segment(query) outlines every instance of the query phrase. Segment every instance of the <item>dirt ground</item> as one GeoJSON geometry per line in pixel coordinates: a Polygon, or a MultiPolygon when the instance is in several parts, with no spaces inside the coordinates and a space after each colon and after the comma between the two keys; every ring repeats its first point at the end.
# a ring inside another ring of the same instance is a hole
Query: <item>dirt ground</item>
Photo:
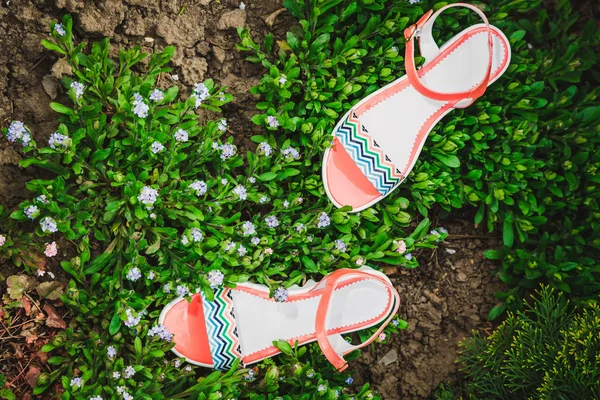
{"type": "Polygon", "coordinates": [[[409,322],[409,328],[395,337],[391,343],[371,348],[370,352],[364,352],[358,363],[359,378],[357,383],[371,382],[384,399],[428,399],[441,382],[456,381],[458,343],[473,330],[490,330],[494,327],[487,321],[487,314],[496,303],[494,293],[506,288],[493,274],[494,265],[482,255],[484,250],[501,246],[501,240],[482,229],[473,229],[473,213],[466,212],[464,217],[447,221],[439,220],[437,226],[444,226],[449,232],[449,236],[435,252],[428,250],[414,254],[422,265],[412,270],[401,269],[390,274],[401,296],[400,317],[409,322]]]}
{"type": "MultiPolygon", "coordinates": [[[[250,120],[256,101],[248,90],[259,81],[262,73],[261,67],[243,61],[243,56],[234,48],[237,41],[236,26],[247,26],[258,43],[269,31],[282,38],[294,20],[286,11],[272,18],[281,7],[282,0],[246,0],[246,10],[239,9],[239,0],[105,0],[0,0],[0,126],[5,127],[15,118],[24,121],[31,127],[36,140],[45,140],[56,129],[56,115],[49,107],[50,100],[61,93],[51,72],[57,57],[42,49],[40,42],[48,33],[50,22],[69,12],[74,16],[75,37],[89,41],[109,36],[115,48],[138,45],[149,51],[173,44],[177,50],[173,61],[179,84],[187,86],[210,77],[220,84],[227,86],[236,99],[224,111],[232,130],[237,133],[240,150],[244,152],[244,137],[250,137],[256,128],[250,120]]],[[[441,381],[452,379],[456,371],[457,342],[473,329],[488,329],[486,316],[495,303],[494,292],[503,288],[493,277],[491,264],[483,258],[482,251],[498,244],[497,240],[472,228],[472,216],[466,215],[464,220],[441,222],[452,235],[437,251],[415,254],[422,264],[418,269],[397,271],[392,275],[402,296],[401,317],[409,322],[410,328],[393,339],[392,343],[365,352],[354,366],[358,369],[357,384],[369,380],[385,399],[426,399],[441,381]],[[396,351],[397,359],[387,366],[379,362],[385,354],[392,358],[396,351]],[[446,249],[457,251],[451,255],[446,249]]],[[[24,172],[17,167],[20,156],[2,136],[0,140],[0,204],[11,207],[28,195],[24,185],[35,171],[24,172]]],[[[4,357],[18,354],[13,344],[1,343],[7,339],[0,334],[1,363],[22,365],[15,368],[3,368],[9,380],[26,384],[22,366],[33,359],[35,355],[17,360],[4,357]]],[[[27,338],[12,339],[22,349],[27,338]]]]}

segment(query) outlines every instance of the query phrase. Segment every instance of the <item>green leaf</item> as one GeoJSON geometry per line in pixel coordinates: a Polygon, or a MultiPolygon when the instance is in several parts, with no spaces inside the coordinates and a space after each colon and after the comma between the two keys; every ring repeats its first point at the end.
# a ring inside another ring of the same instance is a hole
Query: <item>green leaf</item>
{"type": "Polygon", "coordinates": [[[303,12],[302,7],[298,1],[299,0],[284,0],[283,5],[290,13],[291,14],[298,19],[302,19],[303,17],[303,12]]]}
{"type": "Polygon", "coordinates": [[[140,338],[138,337],[140,336],[136,336],[134,342],[134,347],[136,354],[138,357],[141,356],[142,352],[142,343],[140,338]]]}
{"type": "Polygon", "coordinates": [[[514,243],[514,233],[513,226],[512,215],[509,214],[505,217],[503,225],[503,241],[505,246],[508,247],[512,247],[514,243]]]}
{"type": "Polygon", "coordinates": [[[286,341],[281,339],[279,340],[273,341],[273,345],[287,355],[290,356],[293,354],[293,349],[291,345],[286,341]]]}
{"type": "Polygon", "coordinates": [[[118,309],[114,314],[110,322],[109,328],[109,332],[111,335],[115,335],[120,329],[121,325],[121,320],[119,316],[118,309]]]}
{"type": "Polygon", "coordinates": [[[158,238],[157,241],[146,249],[146,254],[153,254],[157,252],[160,248],[161,244],[160,238],[158,238]]]}
{"type": "Polygon", "coordinates": [[[66,106],[59,103],[51,102],[50,107],[55,111],[62,114],[71,115],[75,115],[72,109],[66,106]]]}
{"type": "Polygon", "coordinates": [[[485,251],[484,252],[484,256],[489,259],[492,260],[499,260],[503,258],[504,254],[501,250],[487,250],[485,251]]]}
{"type": "Polygon", "coordinates": [[[448,154],[438,151],[434,150],[433,152],[432,150],[432,155],[443,163],[447,166],[452,168],[456,168],[460,167],[460,162],[457,156],[452,154],[448,154]]]}
{"type": "Polygon", "coordinates": [[[57,52],[61,54],[65,55],[68,53],[60,47],[60,46],[45,39],[43,39],[41,43],[46,49],[57,52]]]}
{"type": "Polygon", "coordinates": [[[318,268],[316,264],[315,264],[313,260],[306,256],[302,256],[301,259],[302,262],[305,267],[307,272],[313,273],[318,272],[318,268]]]}
{"type": "Polygon", "coordinates": [[[492,321],[499,317],[506,310],[507,306],[508,305],[504,302],[498,304],[494,307],[492,309],[489,313],[488,316],[488,321],[492,321]]]}
{"type": "Polygon", "coordinates": [[[267,172],[258,176],[259,180],[264,181],[268,181],[272,180],[277,177],[277,174],[274,172],[267,172]]]}
{"type": "Polygon", "coordinates": [[[108,148],[106,149],[100,149],[95,151],[92,156],[91,160],[92,162],[104,160],[110,155],[112,149],[108,148]]]}

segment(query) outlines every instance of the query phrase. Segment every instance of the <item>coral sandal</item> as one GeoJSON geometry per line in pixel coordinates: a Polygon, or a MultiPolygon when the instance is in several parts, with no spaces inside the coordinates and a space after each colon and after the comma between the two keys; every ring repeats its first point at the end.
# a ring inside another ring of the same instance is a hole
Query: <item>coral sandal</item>
{"type": "Polygon", "coordinates": [[[303,287],[291,287],[286,301],[278,302],[269,297],[269,290],[266,286],[249,283],[239,284],[234,289],[220,288],[215,291],[214,301],[208,301],[202,293],[193,295],[191,302],[179,297],[167,305],[161,313],[159,320],[174,337],[175,346],[173,350],[177,355],[196,365],[223,370],[228,369],[238,357],[245,365],[254,363],[280,353],[273,345],[273,341],[283,339],[293,345],[297,341],[301,344],[317,341],[328,360],[341,372],[347,366],[343,356],[372,342],[396,314],[400,301],[398,293],[386,276],[368,267],[360,269],[339,269],[322,279],[318,284],[310,281],[303,287]],[[350,345],[341,335],[376,325],[383,322],[382,326],[366,341],[358,345],[350,345]]]}
{"type": "Polygon", "coordinates": [[[406,177],[412,169],[430,131],[447,114],[454,109],[467,107],[483,94],[489,85],[500,77],[508,67],[510,59],[510,47],[508,39],[499,29],[489,24],[484,14],[475,6],[463,3],[456,3],[442,7],[435,13],[429,11],[415,24],[405,30],[406,47],[405,64],[407,74],[361,100],[341,119],[333,130],[334,140],[333,146],[325,152],[323,162],[323,176],[325,189],[329,198],[338,208],[349,204],[355,212],[368,208],[390,194],[406,177]],[[449,7],[465,7],[475,11],[485,23],[471,26],[455,36],[439,49],[432,37],[432,26],[438,15],[449,7]],[[417,72],[414,60],[414,38],[419,38],[420,52],[427,62],[417,72]]]}

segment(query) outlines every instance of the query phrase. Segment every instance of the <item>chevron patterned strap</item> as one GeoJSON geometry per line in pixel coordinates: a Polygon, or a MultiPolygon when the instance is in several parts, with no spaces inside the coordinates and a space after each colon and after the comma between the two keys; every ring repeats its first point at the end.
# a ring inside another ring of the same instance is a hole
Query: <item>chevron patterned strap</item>
{"type": "Polygon", "coordinates": [[[231,290],[226,288],[221,288],[214,292],[214,301],[208,301],[202,292],[202,300],[207,331],[214,368],[218,370],[226,370],[230,369],[233,363],[237,358],[241,358],[241,349],[235,319],[231,290]]]}
{"type": "Polygon", "coordinates": [[[381,148],[373,139],[369,134],[366,128],[361,123],[354,112],[350,112],[347,118],[340,126],[336,132],[336,136],[350,156],[362,172],[383,197],[396,186],[400,183],[402,176],[400,172],[386,155],[381,148]]]}

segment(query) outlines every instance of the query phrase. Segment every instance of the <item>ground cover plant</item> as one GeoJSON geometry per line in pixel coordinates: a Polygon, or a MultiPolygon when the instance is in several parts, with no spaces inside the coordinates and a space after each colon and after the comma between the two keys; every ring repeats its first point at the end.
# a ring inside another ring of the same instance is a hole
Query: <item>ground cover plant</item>
{"type": "MultiPolygon", "coordinates": [[[[35,179],[26,184],[36,197],[20,204],[10,217],[34,229],[38,237],[58,242],[58,246],[72,246],[73,257],[60,265],[72,278],[61,299],[73,313],[72,326],[57,335],[42,349],[52,355],[47,362],[56,369],[39,377],[34,394],[43,393],[58,380],[66,398],[114,396],[142,398],[230,398],[242,395],[262,399],[260,393],[282,393],[288,396],[351,397],[341,389],[352,381],[348,374],[335,374],[318,352],[292,349],[288,343],[277,343],[287,356],[285,365],[267,361],[255,370],[235,369],[226,374],[215,373],[194,384],[194,370],[178,361],[165,359],[165,351],[173,346],[170,333],[160,326],[153,326],[162,305],[177,295],[185,295],[203,290],[209,298],[213,289],[223,285],[231,286],[249,279],[283,290],[291,285],[304,283],[308,276],[318,278],[336,267],[364,265],[374,260],[416,266],[409,252],[418,247],[432,247],[447,234],[429,230],[430,221],[425,218],[409,237],[401,230],[409,221],[387,225],[374,215],[364,219],[333,208],[321,195],[315,179],[300,181],[286,179],[300,174],[309,160],[285,138],[253,137],[260,145],[244,159],[225,135],[228,124],[223,118],[200,126],[193,111],[200,106],[216,113],[231,99],[224,88],[217,88],[211,80],[196,84],[190,94],[179,100],[177,87],[158,89],[155,82],[174,52],[172,47],[153,55],[143,72],[134,72],[135,65],[147,56],[136,48],[119,53],[118,63],[110,59],[108,40],[94,43],[86,54],[86,43],[73,44],[71,17],[65,16],[61,23],[51,24],[52,39],[43,42],[44,46],[63,55],[75,74],[62,80],[73,105],[50,104],[61,116],[57,131],[51,135],[46,146],[33,142],[28,126],[16,120],[5,131],[9,140],[31,156],[21,161],[21,167],[36,166],[56,175],[51,179],[35,179]],[[246,389],[245,381],[257,382],[253,389],[246,389]]],[[[367,385],[351,396],[358,398],[373,398],[367,385]]],[[[407,325],[398,320],[386,330],[388,335],[407,325]]]]}
{"type": "MultiPolygon", "coordinates": [[[[467,206],[476,206],[475,223],[486,223],[489,230],[501,229],[504,247],[487,252],[490,258],[503,261],[500,276],[512,289],[498,295],[501,302],[489,315],[494,319],[507,308],[519,309],[524,292],[542,281],[574,295],[579,301],[593,301],[599,295],[598,234],[598,178],[594,171],[599,167],[598,134],[600,117],[598,75],[592,68],[598,61],[597,47],[600,43],[593,20],[578,26],[579,16],[568,1],[559,1],[549,10],[538,1],[520,0],[511,2],[494,1],[482,6],[490,21],[508,35],[512,49],[512,62],[503,78],[490,87],[483,98],[467,109],[455,111],[434,129],[414,170],[396,195],[388,197],[376,210],[383,217],[396,215],[399,197],[409,199],[403,219],[420,214],[426,216],[433,205],[446,211],[467,206]]],[[[297,133],[298,143],[322,149],[330,144],[329,133],[339,117],[359,99],[403,75],[403,30],[429,8],[436,9],[447,3],[421,2],[416,6],[403,2],[369,1],[354,2],[330,1],[320,3],[289,0],[284,3],[301,24],[288,33],[286,42],[275,46],[270,37],[260,45],[253,41],[248,31],[240,30],[240,49],[252,53],[247,60],[263,64],[269,72],[254,90],[265,99],[257,107],[264,112],[253,120],[271,130],[270,121],[276,117],[281,127],[297,133]]],[[[434,27],[434,36],[444,42],[473,20],[467,19],[468,10],[450,9],[434,27]]],[[[321,163],[315,163],[313,169],[317,173],[321,163]]]]}
{"type": "MultiPolygon", "coordinates": [[[[71,255],[60,263],[71,280],[61,299],[73,316],[68,327],[45,346],[53,372],[40,374],[35,391],[43,396],[62,393],[62,398],[275,398],[377,398],[369,387],[351,388],[352,375],[334,373],[315,346],[295,349],[278,342],[285,355],[255,367],[208,375],[169,356],[169,333],[154,325],[161,307],[176,295],[202,290],[210,296],[212,286],[231,285],[248,280],[265,283],[275,290],[317,278],[337,268],[363,265],[417,267],[416,248],[432,248],[448,234],[426,218],[434,208],[446,215],[458,207],[476,206],[475,222],[503,232],[504,247],[487,253],[489,257],[502,260],[501,278],[511,286],[490,316],[497,317],[506,307],[518,308],[526,289],[543,282],[571,293],[577,300],[591,302],[598,294],[597,180],[598,78],[592,67],[597,60],[598,39],[591,24],[580,26],[569,2],[558,2],[556,11],[543,9],[539,1],[494,1],[484,7],[492,22],[506,32],[513,48],[513,62],[506,74],[473,107],[452,113],[432,134],[417,166],[402,188],[374,208],[355,215],[331,207],[321,185],[321,154],[330,142],[330,130],[348,107],[369,93],[403,74],[403,29],[436,4],[429,2],[414,4],[378,0],[306,2],[286,0],[285,7],[300,21],[281,42],[270,36],[259,46],[250,32],[240,29],[240,49],[267,71],[254,93],[262,97],[254,121],[264,132],[251,138],[256,150],[240,155],[232,136],[234,132],[217,113],[233,98],[209,79],[183,93],[159,81],[167,71],[173,48],[166,48],[142,65],[145,55],[136,47],[110,59],[108,41],[75,45],[69,16],[51,27],[52,37],[43,45],[64,57],[75,73],[61,81],[71,100],[51,105],[62,117],[48,143],[34,143],[27,124],[12,123],[4,133],[27,157],[20,165],[49,170],[27,184],[33,194],[11,214],[21,229],[9,227],[0,257],[18,257],[20,246],[35,242],[38,249],[54,242],[71,255]],[[213,121],[199,125],[195,113],[197,107],[212,112],[213,121]]],[[[445,41],[470,21],[463,11],[453,10],[436,25],[435,34],[445,41]]],[[[28,273],[36,273],[39,265],[35,260],[21,264],[28,273]]],[[[399,319],[386,334],[407,326],[399,319]]]]}

